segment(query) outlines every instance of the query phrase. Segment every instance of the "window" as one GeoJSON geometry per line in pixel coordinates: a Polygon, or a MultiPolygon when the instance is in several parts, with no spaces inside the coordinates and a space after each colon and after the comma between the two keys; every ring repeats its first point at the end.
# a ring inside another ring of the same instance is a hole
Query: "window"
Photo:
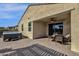
{"type": "Polygon", "coordinates": [[[22,32],[24,30],[23,27],[23,23],[22,26],[22,32]]]}
{"type": "Polygon", "coordinates": [[[29,22],[28,25],[28,31],[31,31],[31,22],[29,22]]]}

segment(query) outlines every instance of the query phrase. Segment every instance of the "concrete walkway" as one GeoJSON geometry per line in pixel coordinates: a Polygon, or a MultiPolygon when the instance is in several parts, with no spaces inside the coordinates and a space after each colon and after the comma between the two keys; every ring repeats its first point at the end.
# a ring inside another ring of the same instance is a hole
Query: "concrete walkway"
{"type": "Polygon", "coordinates": [[[51,39],[45,38],[37,39],[33,39],[35,40],[29,39],[27,38],[15,41],[7,42],[3,42],[2,38],[0,38],[0,55],[4,55],[2,54],[7,53],[15,52],[10,50],[16,49],[25,48],[34,44],[39,44],[47,47],[54,50],[62,53],[65,54],[72,56],[73,55],[74,56],[78,55],[79,57],[79,54],[71,51],[70,49],[70,45],[63,45],[59,43],[55,42],[52,42],[51,39]],[[5,49],[6,49],[6,50],[5,51],[5,49]]]}
{"type": "Polygon", "coordinates": [[[59,52],[52,49],[50,49],[46,47],[39,44],[33,44],[33,45],[25,48],[15,49],[13,50],[14,52],[4,54],[3,56],[67,56],[67,55],[59,52]]]}

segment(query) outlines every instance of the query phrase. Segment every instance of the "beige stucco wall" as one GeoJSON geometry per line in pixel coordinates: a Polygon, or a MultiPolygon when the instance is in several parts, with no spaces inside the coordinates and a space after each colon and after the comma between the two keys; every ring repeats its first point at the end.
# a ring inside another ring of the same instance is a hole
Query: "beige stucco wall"
{"type": "Polygon", "coordinates": [[[48,36],[46,34],[47,32],[46,31],[47,29],[46,28],[47,26],[45,22],[40,21],[36,21],[34,22],[33,23],[33,38],[38,38],[48,36]]]}
{"type": "Polygon", "coordinates": [[[64,18],[63,25],[63,34],[64,36],[68,34],[71,34],[71,11],[69,14],[68,13],[66,18],[64,18]]]}
{"type": "MultiPolygon", "coordinates": [[[[37,20],[42,17],[49,15],[51,15],[51,16],[60,12],[61,12],[65,10],[68,10],[74,7],[72,5],[74,4],[44,4],[46,5],[42,4],[44,5],[38,5],[30,6],[23,17],[22,18],[22,19],[19,24],[19,27],[18,28],[20,32],[23,32],[21,33],[25,36],[30,36],[28,37],[33,38],[33,29],[32,27],[32,31],[30,33],[28,30],[28,22],[30,21],[37,20]],[[21,31],[21,27],[22,23],[24,26],[24,31],[21,31]]],[[[31,26],[33,27],[33,25],[31,26]]]]}
{"type": "Polygon", "coordinates": [[[79,52],[79,4],[76,4],[75,7],[76,7],[75,10],[74,9],[71,13],[71,42],[72,40],[71,45],[71,50],[74,51],[79,52]]]}
{"type": "Polygon", "coordinates": [[[18,31],[22,33],[22,35],[27,37],[31,39],[33,39],[33,33],[32,35],[33,31],[33,22],[31,22],[32,24],[31,29],[32,27],[32,31],[29,32],[28,29],[28,22],[30,22],[28,19],[28,14],[25,14],[20,22],[18,26],[18,31]],[[22,32],[22,25],[23,23],[23,28],[24,30],[22,32]]]}
{"type": "MultiPolygon", "coordinates": [[[[74,51],[79,52],[79,45],[78,47],[79,43],[79,38],[78,40],[79,36],[79,4],[50,4],[46,5],[40,5],[30,6],[25,14],[19,24],[18,30],[21,32],[23,32],[21,33],[25,36],[27,36],[32,39],[33,39],[33,36],[36,35],[38,36],[40,34],[34,34],[33,30],[34,32],[35,28],[35,25],[37,29],[37,27],[33,22],[32,25],[32,31],[30,32],[28,32],[28,22],[30,21],[37,20],[47,17],[51,18],[49,17],[52,16],[53,16],[62,12],[69,11],[67,10],[73,9],[75,9],[71,11],[71,42],[72,40],[71,45],[71,50],[74,51]],[[24,31],[21,31],[21,23],[22,24],[24,24],[24,31]]],[[[67,24],[68,26],[67,22],[63,25],[66,25],[64,29],[65,33],[68,28],[69,30],[70,25],[67,29],[67,24]]],[[[42,32],[43,30],[42,31],[40,30],[39,32],[42,32]]]]}
{"type": "Polygon", "coordinates": [[[74,8],[73,4],[48,4],[44,5],[41,5],[31,6],[27,9],[30,10],[26,12],[29,14],[30,21],[41,19],[41,18],[52,15],[63,12],[64,11],[69,10],[74,8]]]}

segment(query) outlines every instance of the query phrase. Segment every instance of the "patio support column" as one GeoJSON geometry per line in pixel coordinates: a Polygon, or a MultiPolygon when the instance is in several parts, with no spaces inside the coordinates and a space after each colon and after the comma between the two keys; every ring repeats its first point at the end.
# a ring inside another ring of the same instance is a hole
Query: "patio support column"
{"type": "Polygon", "coordinates": [[[71,11],[71,50],[77,52],[79,52],[79,6],[78,8],[79,5],[76,5],[75,8],[75,10],[71,11]]]}

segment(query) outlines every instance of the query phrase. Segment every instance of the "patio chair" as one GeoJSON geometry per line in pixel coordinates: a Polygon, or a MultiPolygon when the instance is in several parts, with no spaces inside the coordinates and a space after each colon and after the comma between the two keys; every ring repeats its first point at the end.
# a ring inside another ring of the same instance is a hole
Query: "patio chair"
{"type": "Polygon", "coordinates": [[[65,35],[65,36],[60,34],[56,36],[55,39],[56,42],[60,42],[61,44],[65,44],[69,42],[71,42],[70,35],[70,34],[65,35]]]}
{"type": "Polygon", "coordinates": [[[52,41],[55,41],[55,39],[58,34],[56,33],[50,36],[52,39],[52,41]]]}
{"type": "Polygon", "coordinates": [[[63,36],[64,41],[67,42],[71,42],[70,35],[71,34],[66,34],[68,35],[63,36]]]}
{"type": "Polygon", "coordinates": [[[55,41],[60,43],[63,44],[64,44],[63,37],[63,35],[59,34],[55,37],[55,41]]]}

